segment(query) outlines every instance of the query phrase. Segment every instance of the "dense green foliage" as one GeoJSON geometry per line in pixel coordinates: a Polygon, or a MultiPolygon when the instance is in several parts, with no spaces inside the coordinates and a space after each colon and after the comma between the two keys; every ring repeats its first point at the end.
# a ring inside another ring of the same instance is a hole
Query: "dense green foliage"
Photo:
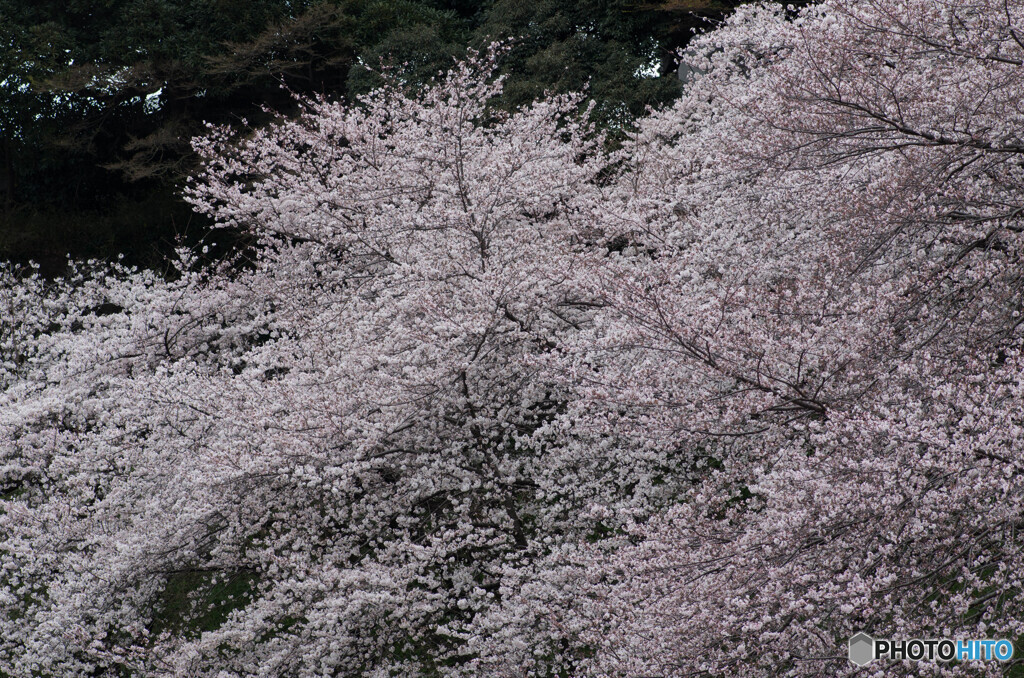
{"type": "Polygon", "coordinates": [[[513,108],[547,90],[568,91],[587,86],[598,103],[598,119],[616,129],[646,108],[670,101],[679,89],[672,72],[674,51],[703,23],[737,2],[708,1],[643,4],[633,0],[487,0],[109,0],[101,3],[88,0],[0,0],[0,169],[0,259],[35,259],[51,269],[62,267],[66,255],[110,257],[123,251],[134,263],[154,263],[176,237],[196,238],[206,231],[178,196],[184,179],[196,165],[188,140],[203,130],[203,122],[262,123],[270,110],[287,113],[294,109],[292,93],[348,97],[368,91],[379,82],[370,68],[389,62],[406,69],[410,81],[425,81],[467,50],[506,37],[515,41],[503,68],[510,78],[502,103],[513,108]]]}

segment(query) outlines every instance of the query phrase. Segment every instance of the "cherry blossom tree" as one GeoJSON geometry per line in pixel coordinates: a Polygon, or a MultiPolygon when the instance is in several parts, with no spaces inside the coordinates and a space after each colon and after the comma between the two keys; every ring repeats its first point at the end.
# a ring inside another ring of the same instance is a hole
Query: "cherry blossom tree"
{"type": "MultiPolygon", "coordinates": [[[[214,264],[184,249],[163,273],[83,263],[63,282],[7,266],[0,275],[0,676],[505,676],[846,675],[845,640],[861,629],[877,637],[1024,636],[1020,527],[1024,524],[1022,303],[1024,6],[1002,0],[828,0],[800,11],[767,5],[746,6],[686,51],[696,75],[677,104],[637,122],[635,133],[615,151],[590,124],[584,95],[551,97],[510,115],[487,107],[503,85],[492,76],[495,53],[472,57],[422,90],[410,90],[399,78],[356,103],[302,100],[303,114],[259,130],[215,128],[194,143],[207,164],[186,191],[196,211],[249,238],[232,260],[214,264]]],[[[892,664],[872,664],[877,674],[995,675],[997,664],[892,664]]]]}
{"type": "Polygon", "coordinates": [[[497,599],[501,580],[568,539],[581,540],[599,522],[584,511],[596,495],[613,504],[640,465],[561,453],[560,430],[547,426],[565,404],[565,391],[537,360],[586,323],[596,304],[576,282],[576,270],[588,270],[605,153],[582,96],[553,97],[511,115],[486,107],[503,85],[492,77],[494,52],[471,59],[420,92],[407,91],[400,79],[351,106],[307,99],[300,117],[256,131],[217,128],[195,143],[207,166],[187,191],[197,211],[250,236],[250,246],[233,261],[210,267],[185,250],[169,275],[102,267],[52,285],[29,273],[5,272],[4,313],[19,321],[4,329],[0,433],[4,494],[0,512],[1,594],[5,609],[0,664],[9,675],[302,675],[423,675],[455,670],[467,660],[465,626],[497,599]]]}
{"type": "MultiPolygon", "coordinates": [[[[481,622],[479,665],[497,669],[527,660],[523,639],[575,648],[573,672],[614,676],[721,675],[845,675],[858,669],[846,661],[846,639],[862,629],[878,638],[1020,637],[1024,626],[1020,597],[1024,502],[1021,334],[1024,83],[1024,5],[992,0],[829,0],[795,14],[775,6],[745,6],[723,28],[698,39],[690,54],[699,75],[678,104],[643,121],[618,160],[627,167],[602,222],[621,247],[586,278],[591,294],[603,304],[591,328],[573,337],[566,381],[582,396],[571,407],[581,425],[644,445],[683,450],[705,475],[658,519],[620,518],[622,536],[557,555],[481,622]],[[495,628],[520,644],[493,641],[495,628]],[[550,624],[530,611],[549,609],[550,624]]],[[[995,665],[894,663],[876,668],[883,674],[988,675],[1006,670],[995,665]]]]}

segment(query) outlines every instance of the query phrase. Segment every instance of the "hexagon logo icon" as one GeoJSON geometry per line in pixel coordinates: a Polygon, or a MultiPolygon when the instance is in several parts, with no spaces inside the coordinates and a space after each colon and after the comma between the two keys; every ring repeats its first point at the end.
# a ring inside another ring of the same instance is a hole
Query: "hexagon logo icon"
{"type": "Polygon", "coordinates": [[[858,666],[865,666],[873,660],[874,640],[864,632],[860,632],[849,639],[849,661],[858,666]]]}

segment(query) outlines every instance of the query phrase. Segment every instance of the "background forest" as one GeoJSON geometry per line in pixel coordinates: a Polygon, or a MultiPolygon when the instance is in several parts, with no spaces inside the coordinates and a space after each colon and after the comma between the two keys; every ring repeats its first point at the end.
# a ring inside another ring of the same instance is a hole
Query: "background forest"
{"type": "Polygon", "coordinates": [[[448,68],[470,47],[481,48],[496,39],[516,38],[515,48],[502,59],[501,70],[511,76],[499,105],[519,107],[547,91],[575,91],[589,85],[602,125],[619,128],[650,106],[662,106],[679,94],[675,50],[701,28],[724,15],[737,0],[646,2],[635,0],[485,0],[39,0],[0,0],[0,151],[0,259],[41,262],[48,271],[63,270],[66,255],[108,258],[122,253],[132,262],[157,266],[180,236],[194,243],[208,228],[180,198],[184,178],[198,167],[189,140],[204,131],[203,122],[260,124],[269,121],[268,110],[287,114],[295,111],[294,94],[351,98],[381,84],[364,65],[401,64],[409,79],[422,81],[448,68]]]}

